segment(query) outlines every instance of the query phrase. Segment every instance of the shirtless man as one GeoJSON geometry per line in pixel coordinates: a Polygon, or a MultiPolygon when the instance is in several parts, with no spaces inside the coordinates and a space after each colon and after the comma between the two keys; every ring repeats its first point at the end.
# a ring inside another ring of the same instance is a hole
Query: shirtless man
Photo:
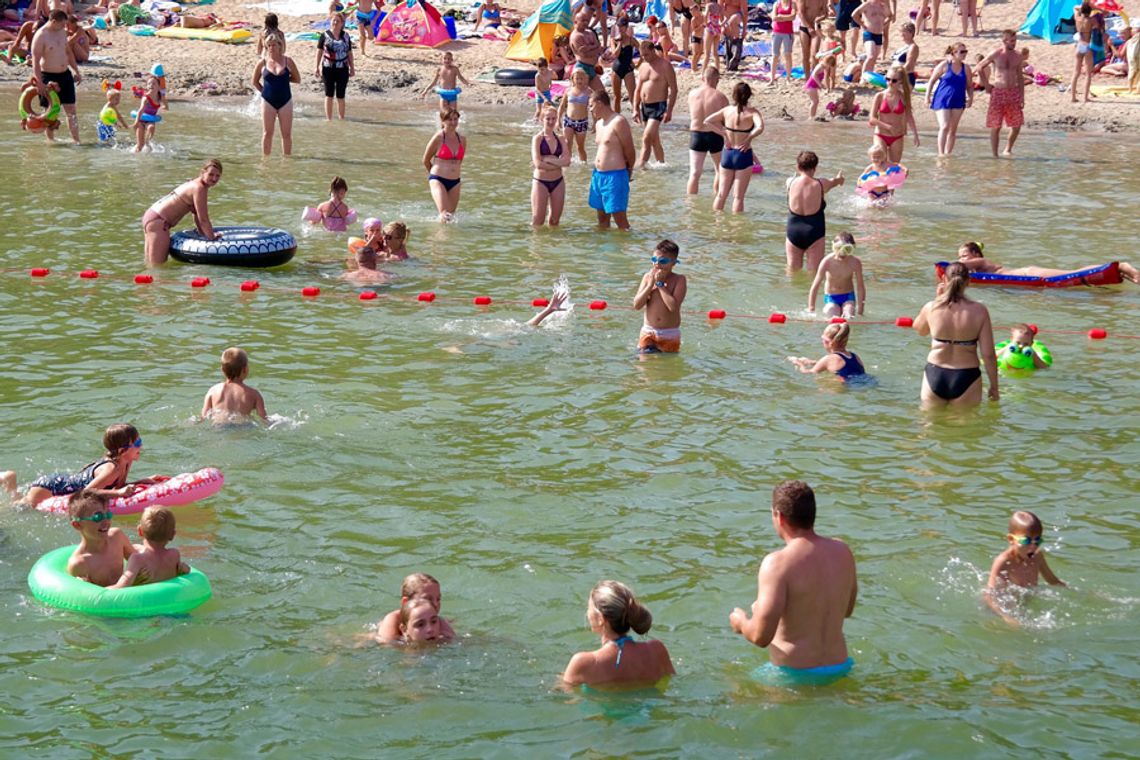
{"type": "Polygon", "coordinates": [[[689,195],[698,194],[700,178],[707,155],[712,157],[714,172],[713,195],[716,196],[719,186],[719,173],[717,169],[720,163],[720,155],[725,141],[718,133],[706,130],[704,122],[708,116],[719,111],[728,105],[728,98],[717,89],[720,79],[720,73],[717,68],[710,66],[704,70],[701,85],[689,93],[688,106],[690,114],[690,170],[687,189],[689,195]]]}
{"type": "Polygon", "coordinates": [[[679,351],[681,343],[680,327],[681,315],[681,306],[687,291],[687,281],[685,276],[674,273],[674,267],[678,262],[679,246],[671,240],[663,240],[657,244],[651,260],[653,266],[642,278],[633,303],[635,310],[645,309],[644,321],[639,337],[638,348],[639,354],[674,353],[679,351]]]}
{"type": "Polygon", "coordinates": [[[824,676],[841,677],[852,668],[842,630],[844,619],[852,615],[857,595],[856,565],[851,552],[843,541],[821,537],[813,531],[816,509],[814,493],[809,485],[801,481],[785,481],[774,489],[772,500],[772,523],[786,547],[765,556],[759,570],[757,599],[752,606],[752,618],[742,608],[734,608],[729,619],[732,630],[758,646],[769,648],[771,664],[783,675],[793,679],[824,676]]]}
{"type": "Polygon", "coordinates": [[[633,97],[633,120],[644,125],[642,148],[638,168],[644,167],[649,159],[651,151],[656,160],[663,163],[665,159],[660,133],[662,123],[670,123],[678,91],[675,71],[668,61],[659,55],[650,40],[643,40],[638,44],[643,63],[638,69],[638,80],[633,97]]]}
{"type": "Polygon", "coordinates": [[[590,112],[595,121],[595,140],[597,149],[589,192],[589,206],[596,210],[599,228],[609,229],[611,216],[618,229],[628,230],[630,226],[627,217],[629,190],[636,154],[629,122],[621,115],[613,111],[608,93],[603,89],[597,89],[590,96],[590,112]]]}
{"type": "Polygon", "coordinates": [[[588,75],[590,87],[595,91],[602,89],[603,85],[597,71],[598,61],[604,50],[603,46],[596,33],[589,25],[594,17],[593,10],[585,6],[579,10],[574,20],[574,30],[570,36],[570,47],[576,58],[575,68],[580,69],[588,75]]]}
{"type": "Polygon", "coordinates": [[[883,51],[885,33],[893,17],[890,7],[885,0],[866,0],[853,11],[851,15],[852,20],[863,29],[862,37],[867,58],[863,68],[864,72],[874,72],[876,63],[883,51]]]}
{"type": "Polygon", "coordinates": [[[727,19],[723,29],[725,53],[725,69],[730,72],[738,70],[743,56],[743,42],[745,30],[745,17],[738,12],[729,13],[726,6],[727,19]]]}
{"type": "Polygon", "coordinates": [[[990,138],[993,157],[998,157],[998,148],[1003,121],[1011,129],[1003,155],[1010,156],[1024,120],[1023,113],[1025,86],[1023,72],[1024,64],[1021,54],[1016,48],[1017,40],[1015,31],[1007,29],[1002,32],[1002,47],[986,56],[976,67],[979,72],[992,64],[994,69],[985,126],[990,129],[990,138]]]}
{"type": "Polygon", "coordinates": [[[816,28],[816,20],[827,15],[828,0],[802,0],[797,4],[798,8],[800,24],[799,35],[801,46],[802,64],[804,72],[808,74],[813,70],[821,39],[821,33],[816,28]]]}
{"type": "MultiPolygon", "coordinates": [[[[67,116],[69,129],[73,143],[79,144],[79,126],[76,108],[76,96],[75,85],[81,82],[82,77],[68,41],[66,26],[68,15],[66,11],[58,9],[50,13],[49,20],[33,37],[31,48],[34,76],[41,104],[47,107],[48,83],[57,82],[60,102],[67,116]]],[[[55,127],[49,127],[45,130],[48,141],[54,141],[55,127]]]]}

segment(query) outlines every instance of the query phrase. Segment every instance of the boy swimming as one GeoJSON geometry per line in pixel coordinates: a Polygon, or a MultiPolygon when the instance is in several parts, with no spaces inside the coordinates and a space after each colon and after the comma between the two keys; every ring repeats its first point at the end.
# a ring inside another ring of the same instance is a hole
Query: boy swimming
{"type": "Polygon", "coordinates": [[[1067,586],[1049,568],[1042,546],[1043,524],[1034,513],[1027,511],[1015,511],[1010,518],[1007,535],[1008,547],[993,560],[985,594],[986,604],[1007,622],[1015,626],[1021,623],[1001,606],[999,596],[1003,590],[1011,586],[1030,588],[1037,586],[1042,575],[1050,585],[1067,586]]]}
{"type": "Polygon", "coordinates": [[[221,367],[225,380],[213,386],[207,393],[204,400],[201,417],[216,422],[231,422],[235,418],[249,418],[255,410],[263,421],[267,421],[267,415],[262,395],[255,389],[244,384],[244,380],[248,377],[248,354],[237,346],[225,349],[221,359],[221,367]]]}

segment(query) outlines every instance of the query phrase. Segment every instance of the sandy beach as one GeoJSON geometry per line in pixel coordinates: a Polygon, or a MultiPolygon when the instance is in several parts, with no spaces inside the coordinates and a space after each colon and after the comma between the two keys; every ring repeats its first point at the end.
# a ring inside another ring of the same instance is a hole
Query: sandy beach
{"type": "MultiPolygon", "coordinates": [[[[100,42],[107,44],[92,51],[101,61],[83,64],[84,81],[80,87],[80,112],[97,109],[99,83],[103,78],[122,80],[125,85],[137,83],[154,62],[162,62],[168,74],[169,92],[173,100],[253,94],[250,78],[257,59],[253,42],[238,45],[134,36],[121,27],[98,32],[100,42]]],[[[505,40],[457,40],[435,50],[369,45],[367,58],[357,55],[357,73],[349,88],[348,106],[361,97],[409,100],[432,79],[442,49],[452,51],[467,79],[496,68],[526,66],[504,59],[505,40]]],[[[1028,86],[1026,101],[1026,129],[1128,131],[1140,128],[1140,98],[1101,97],[1090,103],[1071,104],[1068,92],[1061,90],[1071,75],[1074,45],[1055,45],[1020,34],[1019,45],[1029,48],[1034,69],[1062,79],[1062,85],[1028,86]]],[[[941,60],[945,46],[963,40],[970,48],[970,59],[1000,47],[1000,30],[1020,27],[1032,3],[1028,0],[981,5],[981,34],[976,38],[945,31],[938,38],[922,32],[917,40],[921,50],[919,73],[927,72],[941,60]]],[[[770,119],[808,120],[808,102],[799,85],[770,87],[763,81],[750,80],[758,94],[754,101],[770,119]]],[[[526,88],[501,86],[477,81],[465,89],[460,102],[530,107],[526,88]]],[[[300,96],[321,94],[321,82],[314,74],[316,42],[290,41],[287,53],[297,61],[304,80],[296,89],[300,96]]],[[[214,12],[226,21],[249,21],[257,35],[267,6],[252,7],[236,0],[221,0],[209,6],[187,6],[191,12],[214,12]]],[[[988,95],[979,92],[973,107],[963,115],[962,129],[967,132],[983,130],[988,95]]],[[[325,16],[318,14],[297,16],[281,15],[281,27],[286,33],[307,31],[325,16]]],[[[15,82],[28,78],[27,66],[0,67],[0,80],[15,82]]],[[[921,132],[937,129],[934,114],[920,104],[916,111],[921,132]]],[[[687,69],[678,71],[682,105],[686,93],[697,84],[697,77],[687,69]]],[[[857,100],[868,109],[875,90],[860,86],[857,100]]],[[[944,28],[949,19],[957,29],[961,23],[949,4],[940,19],[944,28]]],[[[537,0],[525,0],[513,6],[523,16],[538,5],[537,0]]],[[[1098,74],[1093,84],[1123,85],[1121,78],[1098,74]]],[[[730,74],[721,84],[728,91],[736,79],[730,74]]],[[[837,96],[824,93],[823,104],[837,96]]],[[[767,39],[767,31],[749,38],[767,39]]],[[[895,30],[891,45],[900,38],[895,30]]]]}

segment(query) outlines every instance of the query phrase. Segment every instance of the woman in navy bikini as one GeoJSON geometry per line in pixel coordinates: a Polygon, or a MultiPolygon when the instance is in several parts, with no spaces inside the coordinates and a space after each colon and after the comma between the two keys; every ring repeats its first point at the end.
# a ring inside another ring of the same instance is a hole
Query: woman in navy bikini
{"type": "Polygon", "coordinates": [[[558,122],[557,110],[552,106],[545,106],[542,112],[543,131],[532,138],[532,163],[534,168],[531,197],[532,211],[532,225],[538,227],[547,223],[551,226],[558,226],[564,205],[565,189],[563,170],[570,162],[570,151],[554,130],[558,122]]]}
{"type": "Polygon", "coordinates": [[[874,130],[873,137],[875,143],[883,145],[887,151],[889,160],[893,163],[900,163],[903,152],[903,139],[906,135],[908,127],[913,131],[915,147],[919,147],[920,141],[914,114],[911,105],[911,92],[905,66],[895,64],[890,67],[886,76],[887,82],[887,89],[875,95],[871,108],[869,126],[874,130]]]}
{"type": "Polygon", "coordinates": [[[924,407],[976,405],[982,401],[982,375],[979,365],[979,351],[988,379],[989,399],[999,401],[998,376],[991,319],[986,306],[966,298],[965,292],[969,282],[969,269],[959,261],[947,266],[944,280],[939,283],[936,298],[923,306],[914,321],[914,329],[921,335],[930,335],[932,341],[922,383],[921,396],[924,407]]]}
{"type": "Polygon", "coordinates": [[[733,87],[732,98],[733,104],[710,115],[705,119],[704,125],[725,139],[719,171],[718,192],[714,199],[713,208],[717,211],[723,210],[730,191],[734,192],[732,213],[743,213],[744,198],[751,179],[754,161],[752,143],[764,130],[764,120],[758,109],[748,105],[753,91],[747,83],[739,82],[733,87]]]}
{"type": "Polygon", "coordinates": [[[439,213],[440,222],[451,221],[457,209],[460,196],[460,168],[466,152],[466,138],[457,132],[461,114],[454,110],[450,110],[440,115],[442,129],[433,135],[426,148],[423,163],[429,173],[428,180],[429,188],[439,213]]]}
{"type": "Polygon", "coordinates": [[[291,83],[301,82],[298,68],[292,59],[284,55],[285,43],[284,36],[279,33],[266,36],[264,57],[258,62],[253,73],[252,85],[262,95],[262,114],[263,128],[262,145],[263,155],[270,155],[275,126],[280,123],[282,151],[285,156],[291,155],[292,143],[293,106],[291,98],[291,83]]]}
{"type": "Polygon", "coordinates": [[[579,652],[572,657],[562,676],[566,685],[608,685],[645,686],[652,685],[675,672],[670,656],[664,644],[656,640],[636,641],[629,635],[630,629],[643,636],[652,626],[652,615],[635,597],[631,589],[620,582],[605,580],[598,583],[591,592],[587,609],[587,620],[592,631],[601,636],[602,646],[593,652],[579,652]]]}

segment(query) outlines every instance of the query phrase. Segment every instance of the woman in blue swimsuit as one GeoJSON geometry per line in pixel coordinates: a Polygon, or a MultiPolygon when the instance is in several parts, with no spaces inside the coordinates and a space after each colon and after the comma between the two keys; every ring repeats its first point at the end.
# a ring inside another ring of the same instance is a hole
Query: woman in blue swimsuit
{"type": "Polygon", "coordinates": [[[564,205],[566,189],[562,169],[570,164],[570,151],[554,130],[558,122],[557,109],[548,105],[543,108],[541,118],[544,129],[533,138],[531,148],[533,169],[531,200],[532,208],[532,225],[539,228],[548,222],[551,227],[559,224],[564,205]]]}
{"type": "Polygon", "coordinates": [[[579,652],[572,657],[562,676],[567,685],[623,685],[632,687],[653,685],[676,672],[665,645],[658,640],[636,641],[629,635],[630,630],[643,635],[648,632],[652,624],[652,615],[636,598],[630,588],[617,581],[605,580],[598,583],[591,592],[587,609],[587,620],[592,631],[601,637],[601,647],[593,652],[579,652]]]}
{"type": "Polygon", "coordinates": [[[965,61],[967,49],[962,43],[947,47],[945,60],[934,69],[929,80],[933,85],[927,89],[926,100],[929,107],[934,110],[939,124],[938,149],[938,156],[950,155],[954,147],[958,125],[965,109],[972,106],[973,98],[973,75],[970,67],[965,61]]]}
{"type": "Polygon", "coordinates": [[[963,264],[955,261],[947,267],[943,281],[939,283],[936,298],[923,306],[914,321],[914,329],[921,335],[930,335],[932,341],[922,383],[921,396],[924,407],[963,405],[978,405],[982,399],[982,381],[979,366],[979,350],[989,383],[989,399],[999,401],[998,375],[992,327],[989,313],[985,306],[966,297],[965,292],[969,282],[969,269],[963,264]]]}
{"type": "Polygon", "coordinates": [[[284,55],[285,43],[284,36],[279,33],[266,36],[264,57],[256,65],[252,80],[253,88],[261,94],[263,127],[262,144],[263,155],[270,155],[276,122],[280,124],[282,151],[285,156],[291,155],[292,143],[293,106],[291,98],[291,83],[301,82],[298,69],[292,59],[284,55]]]}
{"type": "Polygon", "coordinates": [[[728,106],[708,116],[704,122],[707,127],[724,138],[724,147],[722,151],[718,189],[713,205],[714,210],[723,210],[730,190],[734,192],[733,213],[743,213],[745,195],[752,176],[754,163],[752,143],[764,130],[764,122],[759,110],[748,105],[752,92],[747,83],[739,82],[733,88],[732,97],[733,105],[728,106]]]}

